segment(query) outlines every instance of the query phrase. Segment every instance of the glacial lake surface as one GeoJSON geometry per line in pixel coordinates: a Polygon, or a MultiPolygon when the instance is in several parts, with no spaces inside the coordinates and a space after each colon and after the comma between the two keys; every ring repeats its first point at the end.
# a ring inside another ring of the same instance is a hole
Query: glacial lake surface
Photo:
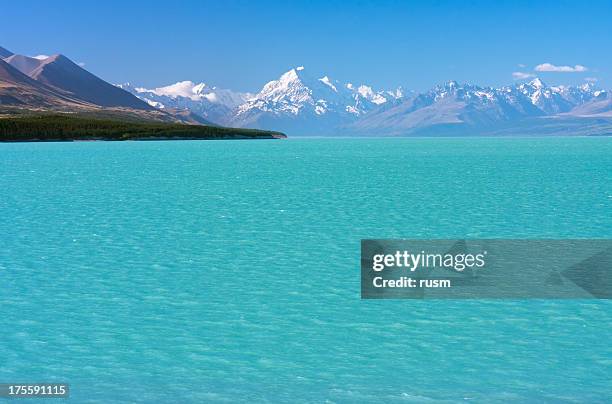
{"type": "Polygon", "coordinates": [[[300,139],[257,141],[98,142],[0,144],[0,382],[67,382],[72,402],[118,403],[123,402],[461,402],[604,402],[612,397],[612,301],[600,300],[404,300],[368,301],[360,299],[360,239],[368,238],[612,238],[612,138],[441,138],[437,139],[300,139]]]}

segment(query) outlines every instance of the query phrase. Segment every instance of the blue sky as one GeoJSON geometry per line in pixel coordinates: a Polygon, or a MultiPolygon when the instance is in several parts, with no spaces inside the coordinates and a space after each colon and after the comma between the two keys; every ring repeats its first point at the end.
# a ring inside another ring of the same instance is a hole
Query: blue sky
{"type": "Polygon", "coordinates": [[[0,44],[16,53],[31,55],[62,53],[76,61],[85,63],[85,68],[113,83],[130,82],[150,87],[168,84],[182,80],[202,81],[225,88],[247,91],[255,91],[293,66],[303,65],[314,74],[326,74],[338,80],[369,84],[381,89],[401,86],[420,91],[451,79],[493,86],[513,83],[513,73],[536,74],[550,84],[578,84],[589,78],[597,79],[599,87],[612,88],[612,1],[418,1],[249,1],[57,1],[3,2],[0,44]],[[570,72],[534,71],[537,65],[546,64],[538,70],[575,70],[570,72]]]}

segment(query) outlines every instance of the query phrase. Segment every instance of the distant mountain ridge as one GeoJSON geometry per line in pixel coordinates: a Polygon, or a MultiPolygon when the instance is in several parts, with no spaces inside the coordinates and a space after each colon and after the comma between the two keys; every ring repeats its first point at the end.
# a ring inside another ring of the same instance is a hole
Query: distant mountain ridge
{"type": "Polygon", "coordinates": [[[154,107],[162,110],[175,109],[186,109],[202,117],[207,120],[219,123],[225,120],[225,117],[229,115],[234,108],[243,103],[252,96],[252,94],[236,92],[215,87],[211,87],[204,83],[195,83],[191,81],[183,81],[168,86],[151,89],[136,87],[129,83],[119,84],[118,87],[129,92],[154,107]]]}
{"type": "Polygon", "coordinates": [[[348,132],[355,134],[378,133],[386,135],[435,134],[467,135],[472,134],[494,133],[498,128],[503,127],[509,132],[512,125],[516,124],[518,130],[525,131],[525,122],[531,122],[535,125],[544,124],[544,120],[561,117],[567,119],[581,117],[589,117],[587,113],[581,115],[577,113],[581,109],[588,111],[588,105],[609,99],[608,91],[596,90],[590,83],[579,87],[556,86],[551,88],[537,78],[529,82],[499,88],[483,87],[466,84],[461,85],[452,81],[409,99],[390,108],[376,110],[344,128],[348,132]]]}
{"type": "MultiPolygon", "coordinates": [[[[269,82],[256,94],[235,93],[225,89],[226,94],[234,94],[233,102],[212,101],[208,98],[194,97],[197,86],[191,82],[180,82],[173,85],[151,90],[124,85],[120,86],[157,108],[184,107],[218,124],[281,131],[294,135],[337,136],[351,135],[362,136],[447,135],[490,134],[501,128],[510,135],[514,125],[518,131],[545,124],[549,132],[554,132],[548,120],[559,117],[555,124],[573,119],[602,118],[603,125],[588,126],[596,132],[600,129],[607,135],[610,126],[610,92],[596,88],[591,84],[576,86],[548,86],[539,78],[499,88],[485,87],[451,81],[422,93],[407,92],[400,88],[393,90],[375,90],[366,85],[356,86],[350,83],[341,83],[326,76],[319,78],[311,75],[302,67],[296,67],[282,74],[278,79],[269,82]],[[166,89],[176,89],[187,87],[191,92],[174,91],[170,94],[166,89]]],[[[579,123],[571,123],[572,128],[580,128],[579,123]]],[[[200,83],[201,88],[212,88],[200,83]]]]}

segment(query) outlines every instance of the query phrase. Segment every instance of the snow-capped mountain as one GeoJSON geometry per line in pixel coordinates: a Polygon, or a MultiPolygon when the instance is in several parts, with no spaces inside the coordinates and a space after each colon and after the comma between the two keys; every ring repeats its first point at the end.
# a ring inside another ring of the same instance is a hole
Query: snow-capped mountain
{"type": "Polygon", "coordinates": [[[357,86],[350,83],[341,83],[326,76],[316,77],[308,74],[303,67],[296,67],[286,72],[278,79],[265,84],[258,94],[243,93],[211,87],[203,83],[197,84],[190,81],[183,81],[168,86],[150,89],[135,86],[129,83],[117,85],[157,108],[163,109],[172,108],[189,110],[215,123],[228,126],[257,128],[274,127],[278,130],[299,134],[333,134],[337,128],[355,121],[361,116],[384,104],[396,102],[406,97],[402,87],[391,91],[377,91],[366,85],[357,86]]]}
{"type": "Polygon", "coordinates": [[[612,93],[604,90],[595,90],[591,88],[590,94],[593,95],[585,102],[572,109],[567,115],[582,117],[605,118],[612,118],[612,93]]]}
{"type": "MultiPolygon", "coordinates": [[[[348,133],[374,133],[391,135],[426,134],[463,134],[478,133],[496,128],[512,126],[530,119],[550,117],[565,113],[568,117],[578,108],[588,112],[587,104],[603,97],[603,92],[595,90],[591,84],[578,87],[568,87],[564,86],[550,87],[537,78],[530,82],[498,88],[483,87],[467,84],[462,84],[452,81],[410,98],[390,108],[380,108],[344,128],[348,133]]],[[[606,109],[602,102],[592,109],[599,111],[606,109]]]]}
{"type": "Polygon", "coordinates": [[[607,119],[612,117],[610,97],[606,91],[596,89],[591,83],[578,86],[548,86],[539,78],[509,86],[494,88],[450,81],[422,93],[406,92],[400,88],[390,91],[375,90],[371,86],[340,82],[324,75],[313,75],[301,66],[283,73],[278,79],[269,82],[256,94],[235,92],[186,81],[163,87],[147,89],[126,84],[119,86],[157,108],[188,110],[214,123],[227,126],[276,130],[293,135],[362,135],[467,134],[490,133],[493,129],[532,126],[548,122],[554,117],[564,119],[594,117],[607,119]]]}
{"type": "Polygon", "coordinates": [[[529,82],[519,85],[518,88],[520,92],[531,100],[532,104],[536,106],[547,114],[552,114],[570,111],[574,105],[568,98],[567,100],[563,93],[565,89],[562,87],[547,87],[538,77],[529,82]]]}
{"type": "Polygon", "coordinates": [[[183,81],[170,85],[152,89],[148,89],[141,87],[136,87],[129,83],[116,85],[145,101],[150,105],[160,109],[177,109],[181,110],[185,109],[199,115],[212,122],[219,123],[226,121],[236,107],[245,102],[253,96],[249,93],[233,92],[234,91],[209,86],[204,83],[195,83],[191,81],[183,81]]]}
{"type": "Polygon", "coordinates": [[[340,127],[355,121],[365,114],[388,102],[395,102],[404,97],[402,88],[392,91],[376,91],[365,85],[356,86],[351,83],[341,83],[326,76],[320,77],[313,76],[300,66],[287,71],[279,79],[268,82],[261,91],[236,109],[231,118],[226,123],[232,126],[259,128],[273,126],[279,130],[297,134],[323,135],[332,134],[340,127]]]}

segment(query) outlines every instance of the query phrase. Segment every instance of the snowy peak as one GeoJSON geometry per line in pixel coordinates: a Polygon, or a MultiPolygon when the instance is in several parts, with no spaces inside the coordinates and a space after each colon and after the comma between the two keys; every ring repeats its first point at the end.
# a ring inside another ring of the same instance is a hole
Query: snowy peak
{"type": "Polygon", "coordinates": [[[520,84],[517,89],[525,96],[529,98],[532,104],[547,114],[566,112],[570,110],[578,100],[573,97],[570,93],[575,91],[575,87],[570,88],[565,86],[549,87],[540,78],[536,78],[526,83],[520,84]]]}
{"type": "Polygon", "coordinates": [[[240,123],[240,117],[267,113],[277,116],[285,114],[296,116],[306,116],[324,117],[337,120],[349,120],[361,115],[390,100],[395,100],[403,96],[403,91],[399,89],[388,91],[377,91],[366,85],[355,86],[351,83],[342,83],[326,75],[322,75],[317,78],[307,72],[304,66],[299,66],[284,73],[276,80],[270,81],[263,86],[262,90],[246,103],[238,108],[236,123],[240,123]]]}
{"type": "Polygon", "coordinates": [[[268,82],[254,98],[254,102],[261,101],[268,103],[301,104],[313,103],[312,95],[313,89],[310,87],[318,87],[311,78],[306,76],[304,66],[293,68],[281,75],[279,79],[268,82]]]}
{"type": "Polygon", "coordinates": [[[119,86],[133,92],[150,98],[161,97],[167,97],[172,99],[183,98],[187,98],[195,102],[202,101],[226,105],[227,107],[232,108],[243,102],[252,95],[245,93],[235,93],[231,91],[208,86],[206,83],[195,83],[191,81],[182,81],[167,86],[150,89],[140,87],[136,88],[128,84],[119,86]]]}
{"type": "Polygon", "coordinates": [[[205,83],[197,83],[187,80],[164,86],[151,89],[135,86],[130,83],[119,84],[117,86],[133,94],[153,107],[160,109],[169,109],[188,110],[214,123],[223,123],[234,108],[250,99],[253,95],[249,93],[236,92],[211,86],[205,83]]]}
{"type": "Polygon", "coordinates": [[[404,97],[404,91],[400,87],[394,90],[378,91],[365,84],[355,86],[350,83],[342,83],[326,75],[314,75],[302,66],[296,66],[281,74],[279,78],[266,83],[257,94],[240,93],[222,89],[202,83],[196,83],[192,81],[180,81],[170,85],[149,89],[127,83],[117,86],[132,93],[152,106],[162,109],[167,108],[187,109],[217,123],[242,126],[259,116],[269,115],[275,119],[281,117],[307,119],[327,119],[335,121],[345,121],[352,120],[390,101],[396,102],[404,97]]]}
{"type": "Polygon", "coordinates": [[[539,78],[536,77],[528,83],[531,86],[535,88],[540,89],[548,86],[539,78]]]}
{"type": "Polygon", "coordinates": [[[264,85],[260,93],[264,93],[275,89],[282,88],[289,88],[299,86],[305,86],[312,83],[315,80],[307,74],[305,69],[302,65],[291,69],[281,75],[278,80],[273,80],[264,85]]]}
{"type": "Polygon", "coordinates": [[[359,95],[365,99],[377,105],[383,104],[387,102],[387,98],[380,92],[375,92],[370,86],[364,85],[360,85],[356,90],[359,95]]]}
{"type": "Polygon", "coordinates": [[[301,72],[305,69],[303,67],[299,68],[294,68],[281,75],[280,79],[269,83],[268,84],[276,82],[280,83],[286,86],[290,85],[292,83],[299,81],[300,77],[299,73],[297,72],[301,72]]]}
{"type": "Polygon", "coordinates": [[[337,94],[338,90],[336,86],[331,80],[328,76],[324,76],[324,77],[319,79],[321,82],[329,87],[335,92],[336,92],[337,94]]]}
{"type": "Polygon", "coordinates": [[[459,85],[457,81],[451,80],[447,82],[446,81],[445,86],[446,88],[452,91],[456,89],[459,85]]]}
{"type": "Polygon", "coordinates": [[[193,100],[198,100],[202,93],[204,88],[206,88],[206,84],[203,83],[197,84],[191,81],[182,81],[174,84],[149,90],[142,88],[136,90],[143,93],[150,92],[156,95],[161,96],[167,96],[173,98],[180,97],[184,97],[189,98],[193,100]]]}
{"type": "Polygon", "coordinates": [[[182,81],[166,86],[150,89],[137,87],[127,84],[120,86],[157,108],[186,109],[211,121],[223,125],[278,130],[294,134],[332,134],[343,128],[363,124],[362,128],[382,130],[408,125],[423,127],[428,125],[451,124],[485,125],[506,124],[523,119],[572,113],[579,106],[599,101],[597,105],[580,109],[580,114],[585,115],[589,111],[596,111],[600,114],[608,113],[609,95],[604,91],[595,89],[592,83],[576,86],[549,86],[539,78],[509,86],[497,88],[464,83],[453,80],[448,81],[419,94],[404,91],[401,87],[393,90],[380,90],[364,83],[341,82],[326,74],[314,74],[300,65],[281,73],[277,79],[267,82],[257,94],[240,93],[190,81],[182,81]]]}
{"type": "MultiPolygon", "coordinates": [[[[498,88],[477,86],[470,84],[462,84],[452,81],[436,86],[431,90],[408,98],[390,108],[380,108],[352,123],[347,130],[355,130],[362,133],[406,134],[411,133],[434,133],[440,128],[476,133],[480,130],[490,130],[511,125],[520,122],[528,122],[533,118],[575,116],[592,116],[605,117],[612,116],[612,109],[602,90],[595,90],[592,84],[577,86],[549,86],[539,79],[535,79],[530,82],[498,88]]],[[[530,122],[544,122],[538,119],[530,122]]]]}

